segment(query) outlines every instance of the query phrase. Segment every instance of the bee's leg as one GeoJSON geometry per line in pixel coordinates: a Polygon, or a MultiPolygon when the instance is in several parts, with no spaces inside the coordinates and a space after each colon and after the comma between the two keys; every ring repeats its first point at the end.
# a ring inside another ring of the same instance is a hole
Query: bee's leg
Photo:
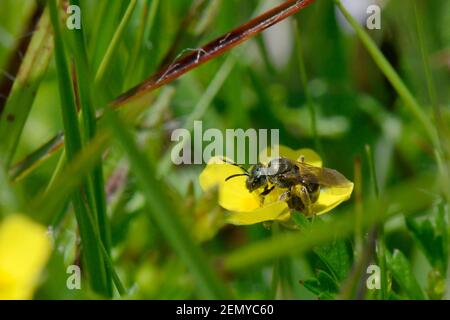
{"type": "Polygon", "coordinates": [[[266,196],[267,195],[272,191],[274,190],[275,186],[273,186],[270,188],[267,187],[269,186],[265,186],[264,190],[263,191],[260,195],[262,196],[266,196]]]}
{"type": "Polygon", "coordinates": [[[268,195],[270,192],[274,190],[275,186],[273,186],[270,188],[266,185],[262,193],[259,194],[260,202],[261,207],[264,203],[264,199],[265,199],[264,197],[268,195]]]}
{"type": "Polygon", "coordinates": [[[313,216],[312,207],[312,202],[308,191],[306,187],[302,185],[299,195],[304,205],[305,209],[305,213],[307,217],[313,216]]]}
{"type": "Polygon", "coordinates": [[[288,201],[291,197],[291,192],[292,191],[288,190],[284,192],[279,196],[279,200],[284,201],[288,201]]]}

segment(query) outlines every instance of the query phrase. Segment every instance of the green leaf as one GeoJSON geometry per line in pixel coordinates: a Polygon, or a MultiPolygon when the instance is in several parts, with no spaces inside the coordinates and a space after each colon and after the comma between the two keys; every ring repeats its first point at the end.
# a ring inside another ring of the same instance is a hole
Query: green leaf
{"type": "Polygon", "coordinates": [[[445,275],[447,267],[447,263],[448,257],[445,248],[448,244],[444,242],[444,238],[437,225],[434,225],[429,219],[422,221],[417,221],[412,218],[406,218],[406,225],[413,235],[413,237],[416,241],[432,266],[438,269],[441,273],[445,275]]]}
{"type": "Polygon", "coordinates": [[[446,281],[447,279],[438,270],[434,269],[435,270],[430,271],[428,275],[428,282],[427,293],[430,299],[433,300],[438,300],[442,299],[445,294],[446,290],[446,281]]]}
{"type": "Polygon", "coordinates": [[[334,276],[335,279],[339,281],[345,279],[352,265],[353,261],[353,254],[351,249],[349,245],[343,239],[338,241],[334,241],[328,244],[318,247],[314,249],[314,253],[318,256],[327,267],[334,276]]]}
{"type": "Polygon", "coordinates": [[[386,251],[386,257],[387,265],[393,276],[396,281],[402,289],[407,295],[410,299],[421,300],[426,299],[425,295],[420,286],[412,270],[409,262],[402,252],[396,249],[392,255],[390,252],[386,251]]]}
{"type": "Polygon", "coordinates": [[[331,275],[323,270],[319,270],[315,278],[307,280],[302,283],[306,288],[314,294],[318,295],[319,298],[323,300],[329,300],[334,299],[336,294],[339,292],[338,285],[331,275]]]}
{"type": "Polygon", "coordinates": [[[326,272],[322,270],[319,270],[317,274],[317,278],[320,284],[320,288],[321,288],[323,292],[336,293],[340,292],[339,291],[338,283],[334,280],[332,276],[326,272]]]}

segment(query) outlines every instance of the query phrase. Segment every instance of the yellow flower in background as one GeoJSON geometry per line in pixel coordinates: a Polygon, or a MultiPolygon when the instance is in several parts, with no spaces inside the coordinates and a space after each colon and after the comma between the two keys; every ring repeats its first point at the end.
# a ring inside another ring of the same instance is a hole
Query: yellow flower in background
{"type": "MultiPolygon", "coordinates": [[[[226,222],[237,225],[246,225],[275,220],[282,221],[286,221],[290,219],[291,215],[291,211],[285,201],[280,200],[280,196],[287,190],[276,188],[261,201],[260,195],[263,190],[262,188],[251,192],[246,187],[246,176],[241,176],[225,181],[230,176],[244,173],[242,169],[238,167],[223,161],[222,157],[214,157],[208,163],[206,167],[201,174],[199,179],[201,188],[205,191],[217,187],[219,195],[219,205],[230,212],[226,215],[226,222]]],[[[349,199],[353,190],[353,184],[349,181],[344,187],[334,188],[321,188],[319,196],[317,200],[312,206],[311,210],[314,215],[320,215],[330,211],[344,201],[349,199]]],[[[310,149],[301,149],[296,151],[284,146],[279,146],[279,156],[290,159],[298,159],[303,157],[305,163],[315,167],[322,167],[322,160],[316,152],[310,149]]],[[[275,157],[270,156],[275,153],[270,149],[264,151],[260,154],[259,161],[266,165],[275,157]]]]}
{"type": "Polygon", "coordinates": [[[0,224],[0,300],[6,300],[13,299],[18,300],[31,299],[39,276],[48,259],[51,249],[51,243],[44,227],[36,223],[24,216],[16,214],[6,217],[0,224]]]}

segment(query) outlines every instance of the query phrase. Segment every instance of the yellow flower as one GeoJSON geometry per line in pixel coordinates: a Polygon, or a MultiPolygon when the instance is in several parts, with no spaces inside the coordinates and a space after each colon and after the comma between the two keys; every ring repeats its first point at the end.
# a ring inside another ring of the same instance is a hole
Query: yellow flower
{"type": "Polygon", "coordinates": [[[51,248],[51,243],[44,227],[35,223],[25,216],[19,215],[10,215],[0,225],[0,300],[19,299],[31,299],[40,273],[46,262],[49,256],[51,248]]]}
{"type": "MultiPolygon", "coordinates": [[[[269,195],[265,196],[262,203],[260,195],[262,189],[251,192],[246,188],[246,176],[241,176],[225,181],[229,176],[243,173],[242,169],[229,163],[225,163],[221,157],[214,157],[208,163],[199,178],[201,188],[205,191],[215,187],[218,188],[219,198],[219,205],[229,211],[226,218],[226,222],[237,225],[245,225],[274,220],[285,221],[289,220],[291,216],[291,212],[286,202],[280,200],[280,196],[285,190],[277,188],[272,191],[269,195]]],[[[353,184],[349,181],[344,187],[334,188],[321,188],[319,198],[312,206],[312,213],[315,215],[320,215],[330,211],[344,201],[349,199],[353,190],[353,184]]],[[[310,149],[301,149],[296,151],[284,146],[279,146],[279,156],[291,159],[298,159],[302,156],[307,164],[317,167],[322,167],[322,160],[316,152],[310,149]]],[[[260,154],[259,161],[265,165],[272,159],[273,149],[265,150],[260,154]]]]}

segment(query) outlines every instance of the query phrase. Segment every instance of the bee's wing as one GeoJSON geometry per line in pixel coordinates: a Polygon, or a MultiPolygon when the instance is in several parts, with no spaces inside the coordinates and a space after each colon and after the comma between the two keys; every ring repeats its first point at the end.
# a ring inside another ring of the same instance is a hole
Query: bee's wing
{"type": "Polygon", "coordinates": [[[297,161],[297,165],[300,170],[300,174],[304,177],[311,177],[312,182],[318,183],[320,186],[331,188],[331,187],[344,188],[348,187],[351,183],[346,177],[337,171],[333,169],[316,167],[300,161],[297,161]]]}

